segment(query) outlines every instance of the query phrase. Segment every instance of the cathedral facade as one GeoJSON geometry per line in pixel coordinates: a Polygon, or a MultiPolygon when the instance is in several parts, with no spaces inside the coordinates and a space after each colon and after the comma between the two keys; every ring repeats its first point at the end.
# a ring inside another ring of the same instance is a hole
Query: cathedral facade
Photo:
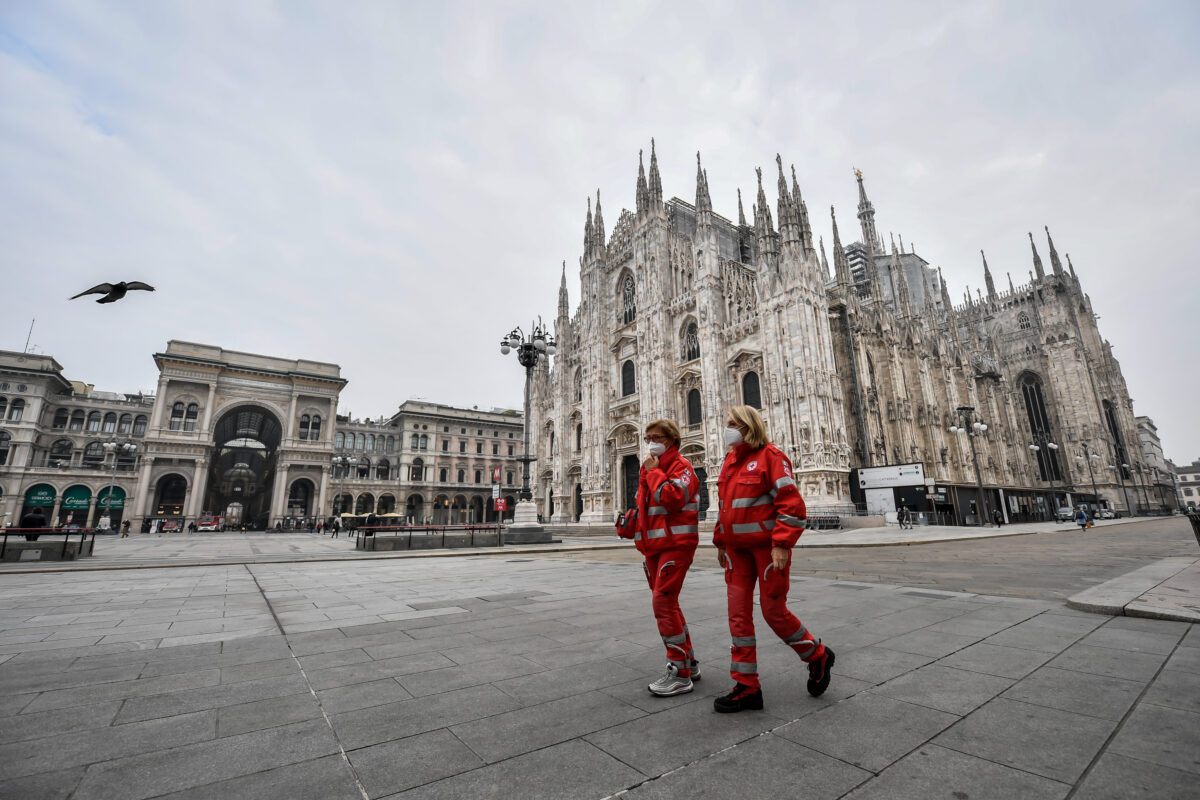
{"type": "Polygon", "coordinates": [[[1066,269],[1046,230],[1047,271],[1033,236],[1030,280],[998,289],[984,257],[983,288],[955,303],[942,276],[910,248],[882,240],[859,172],[858,240],[845,245],[832,216],[832,267],[822,239],[817,242],[793,167],[788,176],[778,155],[775,215],[767,199],[761,168],[749,222],[739,192],[737,222],[715,213],[698,153],[695,203],[665,198],[652,142],[648,176],[639,158],[635,211],[623,210],[608,236],[599,195],[588,205],[580,270],[582,296],[572,313],[563,272],[556,323],[560,354],[535,377],[530,424],[536,446],[538,511],[554,522],[607,522],[634,500],[644,423],[663,416],[677,421],[683,433],[681,449],[705,484],[702,509],[712,500],[722,458],[721,432],[728,407],[743,403],[760,407],[772,438],[791,457],[802,492],[811,510],[846,513],[863,501],[851,478],[864,468],[921,463],[926,484],[910,506],[951,523],[973,522],[998,510],[1009,520],[1046,519],[1059,506],[1088,501],[1124,514],[1138,510],[1135,476],[1142,458],[1132,404],[1123,376],[1068,256],[1066,269]]]}

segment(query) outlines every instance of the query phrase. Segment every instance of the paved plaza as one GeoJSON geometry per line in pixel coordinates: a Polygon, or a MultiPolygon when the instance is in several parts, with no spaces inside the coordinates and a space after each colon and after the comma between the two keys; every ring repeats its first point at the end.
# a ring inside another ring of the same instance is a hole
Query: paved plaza
{"type": "MultiPolygon", "coordinates": [[[[921,586],[796,575],[790,605],[839,654],[834,681],[820,700],[806,695],[804,668],[759,620],[765,711],[715,715],[710,699],[730,688],[723,576],[701,556],[681,597],[704,671],[695,693],[662,700],[645,691],[665,663],[641,569],[637,563],[513,551],[496,555],[47,572],[0,575],[0,798],[322,798],[778,798],[1063,798],[1195,797],[1200,763],[1200,633],[1188,623],[1086,613],[1057,600],[943,591],[921,586]]],[[[856,549],[864,564],[883,548],[856,549]]]]}

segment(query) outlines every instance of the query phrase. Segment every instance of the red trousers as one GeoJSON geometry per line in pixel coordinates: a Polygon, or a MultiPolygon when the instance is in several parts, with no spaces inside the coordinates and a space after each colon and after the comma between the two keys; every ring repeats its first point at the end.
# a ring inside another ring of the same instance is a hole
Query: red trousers
{"type": "Polygon", "coordinates": [[[644,568],[652,593],[652,604],[660,635],[666,648],[668,661],[678,669],[680,677],[691,677],[690,666],[694,656],[689,632],[678,599],[685,578],[694,556],[694,547],[676,549],[645,556],[644,568]]]}
{"type": "Polygon", "coordinates": [[[824,647],[787,608],[786,599],[790,584],[790,564],[782,571],[774,569],[769,546],[751,549],[726,549],[726,576],[729,624],[732,639],[731,656],[731,675],[735,681],[755,689],[759,688],[755,635],[753,617],[753,596],[755,583],[760,582],[760,603],[764,619],[774,632],[806,662],[823,656],[824,647]]]}

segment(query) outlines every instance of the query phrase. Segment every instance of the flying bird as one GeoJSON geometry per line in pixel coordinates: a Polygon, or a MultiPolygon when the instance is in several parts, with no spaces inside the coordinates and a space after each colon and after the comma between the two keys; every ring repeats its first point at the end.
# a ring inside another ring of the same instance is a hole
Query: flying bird
{"type": "Polygon", "coordinates": [[[76,299],[85,295],[96,294],[105,295],[95,302],[102,304],[115,302],[123,298],[129,290],[140,290],[155,291],[154,287],[140,281],[122,282],[114,283],[101,283],[69,299],[76,299]]]}

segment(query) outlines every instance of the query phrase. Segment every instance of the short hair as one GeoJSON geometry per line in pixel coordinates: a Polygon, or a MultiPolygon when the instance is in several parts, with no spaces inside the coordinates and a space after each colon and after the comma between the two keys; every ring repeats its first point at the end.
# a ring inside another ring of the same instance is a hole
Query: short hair
{"type": "Polygon", "coordinates": [[[728,410],[729,416],[747,429],[744,440],[749,446],[756,449],[772,444],[766,430],[765,424],[758,410],[748,405],[734,406],[728,410]]]}
{"type": "Polygon", "coordinates": [[[666,419],[657,419],[646,424],[644,432],[648,434],[653,430],[657,429],[665,436],[671,439],[674,445],[677,446],[681,443],[681,433],[679,428],[673,421],[666,419]]]}

